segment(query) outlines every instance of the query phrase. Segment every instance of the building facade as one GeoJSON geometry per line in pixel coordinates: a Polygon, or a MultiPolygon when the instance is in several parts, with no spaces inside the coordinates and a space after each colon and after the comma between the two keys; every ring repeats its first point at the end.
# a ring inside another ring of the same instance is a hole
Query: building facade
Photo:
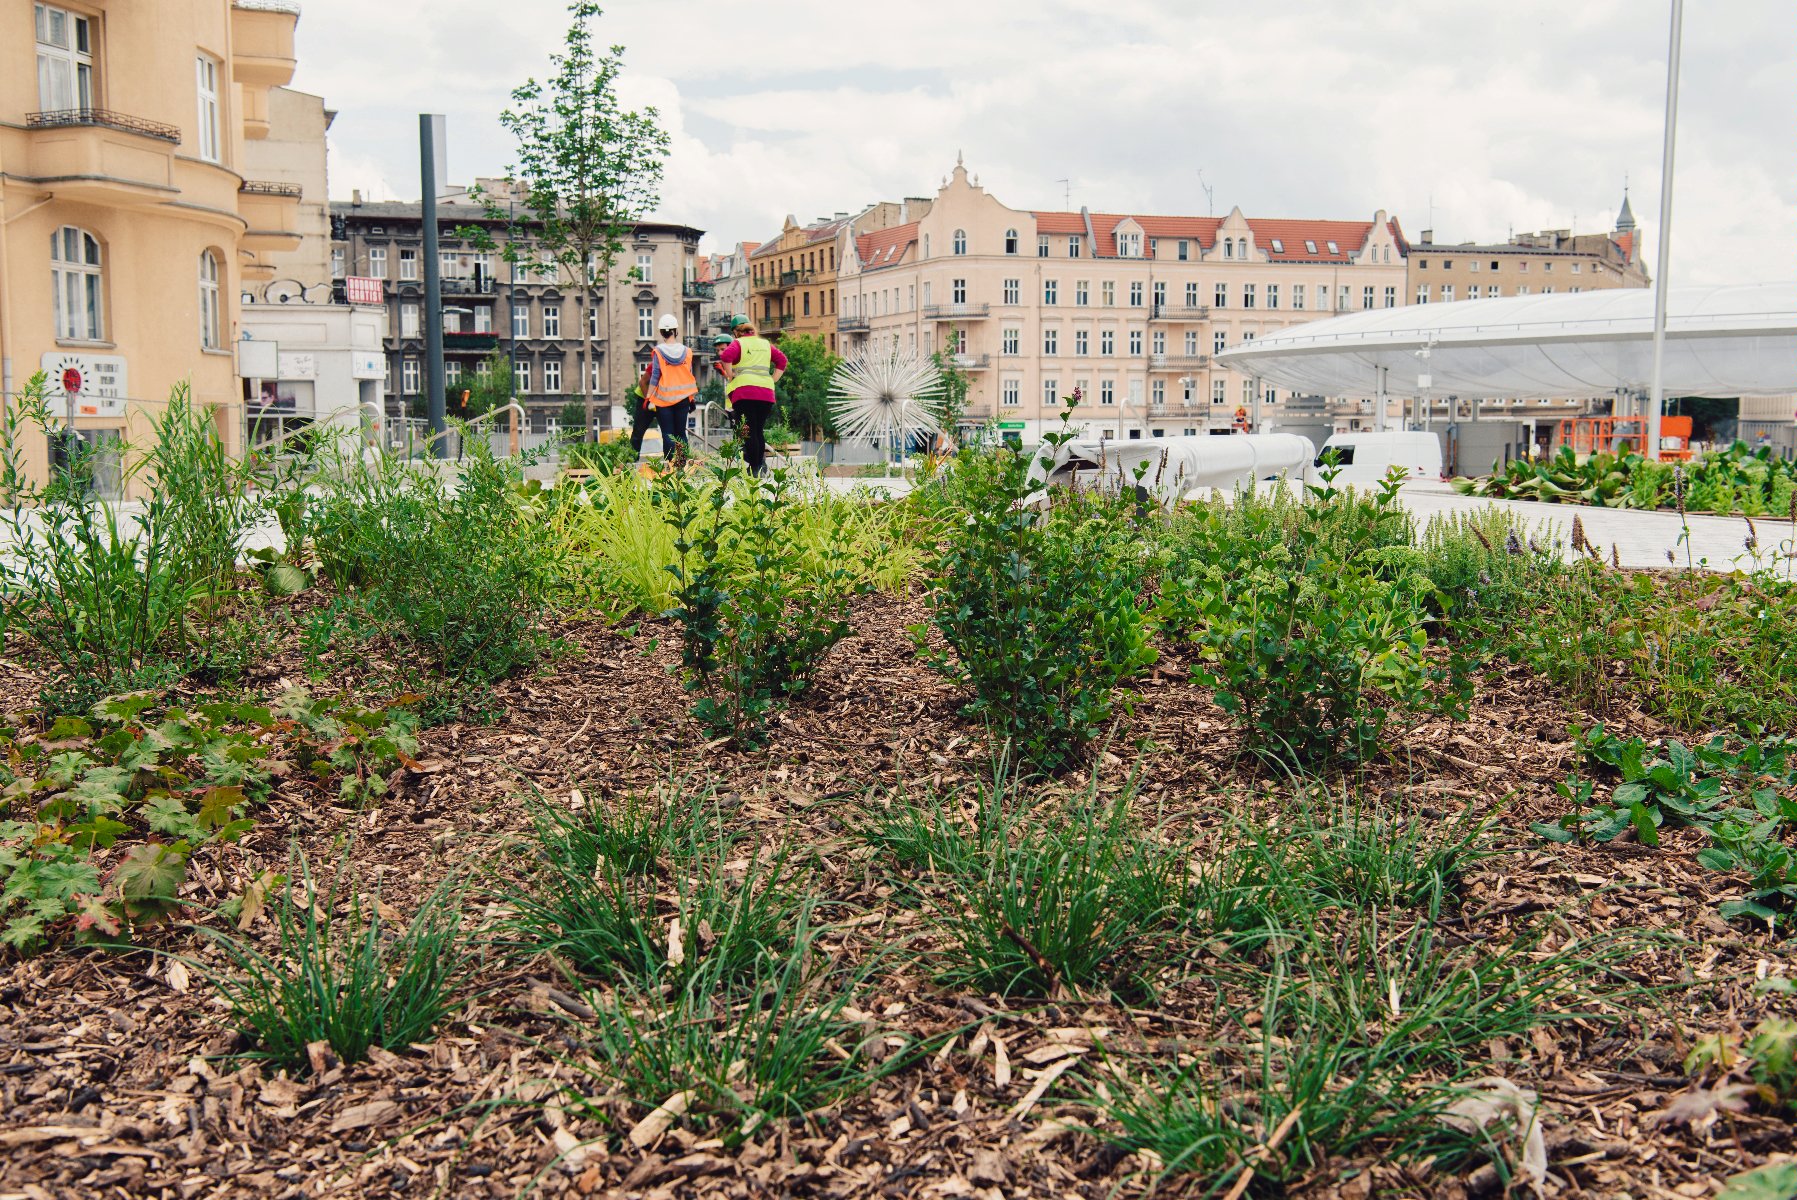
{"type": "MultiPolygon", "coordinates": [[[[188,383],[196,402],[210,408],[227,447],[241,448],[245,416],[235,355],[242,290],[273,277],[269,254],[298,247],[301,185],[256,177],[245,149],[269,134],[269,91],[292,79],[297,5],[274,1],[242,6],[225,0],[176,0],[150,5],[113,0],[60,4],[15,2],[0,8],[0,386],[10,397],[40,368],[50,375],[55,409],[73,409],[77,434],[101,450],[143,444],[172,387],[188,383]]],[[[41,473],[51,460],[47,440],[37,436],[22,447],[28,469],[41,473]]]]}
{"type": "Polygon", "coordinates": [[[759,242],[738,242],[730,252],[710,255],[712,295],[702,305],[702,322],[705,331],[712,336],[729,332],[729,325],[733,315],[749,313],[750,307],[751,285],[751,257],[760,246],[759,242]]]}
{"type": "Polygon", "coordinates": [[[927,208],[927,202],[875,202],[854,215],[839,213],[801,228],[790,214],[780,234],[750,254],[751,291],[748,310],[763,333],[777,336],[787,333],[819,337],[833,354],[843,353],[838,331],[838,261],[854,237],[885,230],[913,219],[927,208]]]}
{"type": "Polygon", "coordinates": [[[1238,209],[1221,218],[1022,210],[1009,207],[987,193],[959,162],[935,198],[890,227],[843,237],[837,281],[843,352],[951,352],[970,380],[966,421],[997,424],[1031,442],[1058,422],[1065,396],[1081,393],[1076,423],[1102,435],[1137,438],[1279,427],[1310,431],[1372,427],[1371,402],[1282,395],[1212,362],[1215,353],[1294,324],[1347,312],[1404,304],[1407,244],[1396,220],[1381,212],[1361,221],[1246,218],[1238,209]]]}
{"type": "MultiPolygon", "coordinates": [[[[514,265],[501,253],[512,237],[507,218],[495,219],[468,189],[458,188],[437,200],[448,412],[497,351],[512,364],[515,397],[527,409],[532,433],[564,430],[580,401],[583,361],[595,403],[595,427],[614,428],[627,424],[623,400],[648,360],[658,316],[673,312],[704,361],[711,357],[698,338],[705,285],[699,280],[698,230],[684,225],[646,222],[636,226],[590,308],[585,289],[541,261],[527,242],[524,262],[514,265]],[[483,228],[498,250],[483,250],[463,232],[472,227],[483,228]]],[[[390,420],[421,417],[426,410],[422,212],[418,202],[370,203],[357,198],[332,204],[332,269],[347,299],[376,301],[385,313],[383,392],[390,420]]],[[[504,204],[509,194],[504,180],[479,179],[480,191],[504,204]]]]}

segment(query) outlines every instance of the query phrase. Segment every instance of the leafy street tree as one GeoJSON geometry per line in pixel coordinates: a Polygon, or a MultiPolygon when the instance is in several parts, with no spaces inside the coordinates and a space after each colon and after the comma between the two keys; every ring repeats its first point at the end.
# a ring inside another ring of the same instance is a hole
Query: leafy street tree
{"type": "Polygon", "coordinates": [[[788,367],[777,387],[782,420],[805,438],[817,438],[821,435],[835,436],[835,429],[829,402],[831,380],[841,361],[839,357],[831,353],[822,337],[807,335],[787,335],[778,344],[788,360],[788,367]]]}
{"type": "Polygon", "coordinates": [[[461,415],[470,418],[483,415],[512,402],[514,391],[514,378],[510,360],[502,353],[496,350],[485,361],[485,372],[477,372],[465,388],[452,389],[459,399],[460,391],[468,391],[469,399],[461,415]]]}
{"type": "Polygon", "coordinates": [[[971,380],[969,374],[954,359],[965,344],[963,332],[957,326],[949,336],[949,340],[943,349],[932,354],[931,359],[940,374],[942,385],[937,408],[942,429],[952,435],[966,409],[971,380]]]}
{"type": "MultiPolygon", "coordinates": [[[[603,11],[593,0],[573,0],[565,52],[551,56],[552,73],[545,83],[532,78],[514,90],[500,123],[516,138],[518,160],[509,175],[522,187],[522,211],[494,196],[483,197],[489,217],[507,224],[509,234],[503,257],[524,273],[559,280],[580,290],[587,314],[600,304],[625,239],[659,201],[659,184],[670,142],[653,107],[625,110],[614,89],[622,69],[624,48],[615,45],[603,53],[595,45],[592,27],[603,11]]],[[[583,316],[579,378],[583,426],[590,438],[594,427],[592,323],[583,316]]],[[[485,249],[493,249],[491,236],[482,228],[462,230],[462,235],[485,249]]],[[[610,330],[608,307],[601,328],[610,330]]]]}

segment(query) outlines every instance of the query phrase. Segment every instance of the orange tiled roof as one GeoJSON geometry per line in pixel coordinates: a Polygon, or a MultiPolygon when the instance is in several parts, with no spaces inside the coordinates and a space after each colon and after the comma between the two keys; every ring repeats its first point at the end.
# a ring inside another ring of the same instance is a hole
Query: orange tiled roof
{"type": "Polygon", "coordinates": [[[877,269],[903,260],[911,246],[918,240],[918,221],[906,224],[862,235],[856,239],[856,250],[864,269],[877,269]]]}
{"type": "Polygon", "coordinates": [[[1037,233],[1060,234],[1075,234],[1082,235],[1086,232],[1084,220],[1081,214],[1076,212],[1036,212],[1031,214],[1035,218],[1037,233]]]}
{"type": "Polygon", "coordinates": [[[1249,218],[1248,223],[1254,234],[1254,247],[1271,261],[1301,261],[1346,262],[1363,247],[1372,228],[1371,221],[1265,219],[1249,218]],[[1307,240],[1317,246],[1313,253],[1306,244],[1307,240]],[[1282,243],[1279,250],[1272,245],[1275,239],[1282,243]],[[1332,253],[1328,247],[1332,241],[1337,249],[1332,253]]]}

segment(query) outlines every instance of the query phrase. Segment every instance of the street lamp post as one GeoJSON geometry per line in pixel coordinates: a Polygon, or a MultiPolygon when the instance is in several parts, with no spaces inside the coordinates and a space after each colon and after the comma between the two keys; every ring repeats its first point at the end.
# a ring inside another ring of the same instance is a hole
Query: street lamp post
{"type": "Polygon", "coordinates": [[[1660,455],[1663,400],[1663,365],[1672,209],[1674,159],[1683,0],[1671,0],[1671,12],[1659,223],[1660,221],[1655,290],[1652,367],[1647,436],[1649,461],[1658,461],[1660,455]]]}

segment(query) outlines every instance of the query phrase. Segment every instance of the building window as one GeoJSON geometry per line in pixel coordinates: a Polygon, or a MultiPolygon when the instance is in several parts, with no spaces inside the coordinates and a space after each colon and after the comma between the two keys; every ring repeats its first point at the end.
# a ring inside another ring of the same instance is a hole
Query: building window
{"type": "Polygon", "coordinates": [[[409,358],[402,361],[402,393],[408,395],[417,395],[421,390],[421,364],[419,360],[409,358]]]}
{"type": "Polygon", "coordinates": [[[517,339],[528,339],[530,335],[530,328],[529,311],[527,307],[520,305],[513,308],[512,313],[512,338],[517,339]]]}
{"type": "Polygon", "coordinates": [[[420,312],[419,305],[412,303],[405,303],[400,307],[401,323],[400,337],[405,338],[415,338],[419,336],[420,318],[420,312]]]}
{"type": "Polygon", "coordinates": [[[1199,353],[1199,336],[1197,331],[1188,330],[1185,335],[1185,347],[1184,352],[1187,356],[1196,357],[1199,353]]]}
{"type": "Polygon", "coordinates": [[[460,383],[462,376],[462,365],[460,361],[451,359],[445,362],[445,378],[447,384],[452,385],[460,383]]]}
{"type": "Polygon", "coordinates": [[[1043,379],[1043,404],[1045,408],[1053,408],[1058,407],[1060,397],[1057,379],[1051,377],[1043,379]]]}
{"type": "Polygon", "coordinates": [[[196,60],[198,110],[199,156],[207,162],[220,162],[218,63],[208,56],[201,55],[196,60]]]}
{"type": "Polygon", "coordinates": [[[415,281],[418,277],[418,256],[416,251],[412,249],[400,249],[398,263],[399,269],[399,277],[401,281],[415,281]]]}
{"type": "Polygon", "coordinates": [[[1226,381],[1221,379],[1213,380],[1211,401],[1213,405],[1226,405],[1226,381]]]}
{"type": "Polygon", "coordinates": [[[1104,281],[1101,286],[1101,297],[1103,306],[1110,307],[1115,306],[1115,285],[1113,281],[1104,281]]]}
{"type": "Polygon", "coordinates": [[[1166,387],[1164,379],[1154,379],[1151,384],[1151,396],[1152,404],[1156,407],[1164,407],[1166,399],[1166,387]]]}
{"type": "Polygon", "coordinates": [[[1362,303],[1362,308],[1369,310],[1374,308],[1375,290],[1372,286],[1363,286],[1362,303]]]}
{"type": "Polygon", "coordinates": [[[1292,287],[1291,308],[1302,311],[1305,307],[1305,285],[1299,284],[1292,287]]]}
{"type": "Polygon", "coordinates": [[[1350,302],[1351,288],[1347,285],[1341,285],[1339,288],[1337,309],[1344,312],[1349,310],[1350,306],[1350,302]]]}
{"type": "MultiPolygon", "coordinates": [[[[1315,241],[1311,239],[1306,239],[1304,243],[1307,253],[1314,255],[1317,253],[1317,246],[1315,241]]],[[[1426,260],[1423,265],[1426,266],[1426,260]]]]}
{"type": "Polygon", "coordinates": [[[1021,383],[1019,379],[1011,378],[1003,381],[1001,388],[1001,407],[1015,408],[1021,405],[1021,383]]]}
{"type": "Polygon", "coordinates": [[[91,20],[49,5],[35,4],[36,48],[40,108],[46,111],[94,108],[93,81],[93,41],[91,20]]]}
{"type": "MultiPolygon", "coordinates": [[[[1501,287],[1497,285],[1489,285],[1487,289],[1487,294],[1489,298],[1498,298],[1501,294],[1501,287]]],[[[1387,293],[1391,293],[1394,289],[1387,288],[1387,293]]],[[[1394,306],[1388,302],[1387,307],[1394,306]]]]}
{"type": "Polygon", "coordinates": [[[1235,256],[1234,251],[1234,239],[1225,238],[1224,241],[1224,258],[1227,260],[1233,260],[1235,256]]]}
{"type": "Polygon", "coordinates": [[[649,253],[640,253],[637,255],[636,272],[638,281],[645,284],[653,283],[653,256],[649,253]]]}
{"type": "Polygon", "coordinates": [[[654,335],[653,328],[654,315],[652,307],[646,306],[638,306],[638,339],[646,341],[652,340],[654,335]]]}
{"type": "Polygon", "coordinates": [[[1200,285],[1196,282],[1188,282],[1185,287],[1185,303],[1188,308],[1200,308],[1200,285]]]}
{"type": "Polygon", "coordinates": [[[490,306],[482,305],[473,308],[473,318],[474,332],[489,335],[492,331],[492,319],[493,311],[490,306]]]}
{"type": "Polygon", "coordinates": [[[1004,253],[1008,255],[1016,255],[1019,251],[1019,238],[1018,231],[1014,228],[1006,230],[1004,238],[1004,253]]]}
{"type": "Polygon", "coordinates": [[[1100,404],[1107,406],[1115,406],[1115,384],[1113,380],[1103,380],[1100,384],[1100,404]]]}
{"type": "Polygon", "coordinates": [[[475,379],[483,381],[490,379],[492,374],[492,362],[487,359],[481,359],[475,364],[474,371],[475,379]]]}
{"type": "Polygon", "coordinates": [[[1255,400],[1255,384],[1253,380],[1244,380],[1242,386],[1242,395],[1241,402],[1243,407],[1252,406],[1255,400]]]}
{"type": "Polygon", "coordinates": [[[1089,285],[1087,280],[1078,280],[1075,285],[1074,302],[1076,306],[1087,306],[1089,302],[1089,285]]]}
{"type": "Polygon", "coordinates": [[[387,252],[385,247],[374,247],[369,249],[369,273],[372,278],[387,279],[387,252]]]}
{"type": "Polygon", "coordinates": [[[1003,280],[1003,303],[1010,305],[1020,304],[1020,280],[1013,278],[1003,280]]]}
{"type": "Polygon", "coordinates": [[[1213,333],[1213,353],[1220,354],[1227,348],[1227,335],[1225,331],[1216,329],[1213,333]]]}
{"type": "Polygon", "coordinates": [[[951,245],[952,253],[957,256],[961,256],[967,254],[967,237],[965,231],[961,229],[957,229],[953,232],[951,245]]]}
{"type": "Polygon", "coordinates": [[[1246,309],[1252,309],[1256,307],[1256,284],[1246,283],[1243,287],[1242,306],[1246,309]]]}
{"type": "Polygon", "coordinates": [[[1085,330],[1077,330],[1075,334],[1074,353],[1079,356],[1086,356],[1090,354],[1089,332],[1085,330]]]}
{"type": "Polygon", "coordinates": [[[547,339],[560,339],[560,319],[559,306],[553,305],[543,305],[542,313],[543,336],[547,339]]]}
{"type": "Polygon", "coordinates": [[[88,231],[65,225],[52,236],[52,275],[57,337],[64,340],[98,341],[103,337],[103,267],[99,242],[88,231]]]}
{"type": "Polygon", "coordinates": [[[1105,330],[1100,332],[1100,356],[1112,356],[1115,352],[1115,332],[1110,330],[1105,330]]]}
{"type": "Polygon", "coordinates": [[[548,393],[560,393],[562,389],[562,362],[557,359],[548,359],[543,363],[544,391],[548,393]]]}
{"type": "Polygon", "coordinates": [[[1058,354],[1058,333],[1056,329],[1051,328],[1043,330],[1043,355],[1048,356],[1054,356],[1058,354]]]}
{"type": "Polygon", "coordinates": [[[1481,262],[1478,260],[1473,260],[1470,265],[1472,272],[1476,273],[1480,271],[1482,266],[1481,262]]]}
{"type": "Polygon", "coordinates": [[[211,250],[201,252],[199,260],[199,307],[201,342],[203,348],[212,350],[221,349],[221,301],[219,260],[211,250]]]}
{"type": "Polygon", "coordinates": [[[339,247],[331,249],[331,262],[332,278],[337,279],[344,278],[346,273],[345,268],[346,258],[344,248],[339,247]]]}
{"type": "Polygon", "coordinates": [[[1070,235],[1068,239],[1068,257],[1073,258],[1078,258],[1082,256],[1082,239],[1080,235],[1070,235]]]}
{"type": "Polygon", "coordinates": [[[1044,306],[1055,306],[1058,302],[1058,283],[1054,280],[1044,280],[1044,306]]]}
{"type": "Polygon", "coordinates": [[[1141,233],[1131,233],[1121,232],[1116,234],[1117,253],[1119,257],[1141,257],[1141,233]]]}
{"type": "Polygon", "coordinates": [[[1139,281],[1132,281],[1129,286],[1129,306],[1134,307],[1141,307],[1143,303],[1143,284],[1139,281]]]}
{"type": "Polygon", "coordinates": [[[1045,234],[1040,234],[1038,240],[1038,257],[1043,258],[1049,257],[1049,235],[1045,234]]]}
{"type": "Polygon", "coordinates": [[[1418,285],[1416,299],[1415,303],[1422,304],[1426,304],[1430,302],[1430,285],[1426,284],[1418,285]]]}
{"type": "Polygon", "coordinates": [[[1214,307],[1221,308],[1227,308],[1227,283],[1219,282],[1214,286],[1213,301],[1214,307]]]}
{"type": "Polygon", "coordinates": [[[1441,290],[1441,298],[1443,302],[1453,302],[1455,298],[1454,293],[1454,286],[1451,284],[1443,284],[1441,290]]]}
{"type": "Polygon", "coordinates": [[[515,389],[518,394],[528,394],[531,390],[531,364],[525,360],[516,360],[513,366],[515,389]]]}
{"type": "Polygon", "coordinates": [[[1176,256],[1178,261],[1189,261],[1189,240],[1180,238],[1177,242],[1177,249],[1176,256]]]}
{"type": "Polygon", "coordinates": [[[1152,303],[1157,310],[1166,307],[1166,283],[1157,281],[1153,286],[1152,303]]]}
{"type": "Polygon", "coordinates": [[[1336,242],[1332,240],[1326,242],[1328,253],[1334,256],[1339,256],[1340,251],[1336,242]]]}
{"type": "Polygon", "coordinates": [[[1277,309],[1279,306],[1279,288],[1277,284],[1268,284],[1266,290],[1266,307],[1269,309],[1277,309]]]}
{"type": "Polygon", "coordinates": [[[1151,353],[1158,355],[1164,355],[1166,351],[1166,343],[1164,331],[1157,330],[1152,334],[1151,343],[1151,353]]]}
{"type": "Polygon", "coordinates": [[[1001,353],[1005,355],[1016,355],[1020,353],[1020,330],[1015,328],[1007,328],[1002,331],[1001,340],[1001,353]]]}
{"type": "Polygon", "coordinates": [[[951,302],[958,305],[967,303],[967,294],[966,281],[963,277],[951,280],[951,302]]]}
{"type": "Polygon", "coordinates": [[[1129,330],[1129,348],[1128,352],[1131,356],[1138,357],[1143,353],[1143,339],[1141,330],[1129,330]]]}

